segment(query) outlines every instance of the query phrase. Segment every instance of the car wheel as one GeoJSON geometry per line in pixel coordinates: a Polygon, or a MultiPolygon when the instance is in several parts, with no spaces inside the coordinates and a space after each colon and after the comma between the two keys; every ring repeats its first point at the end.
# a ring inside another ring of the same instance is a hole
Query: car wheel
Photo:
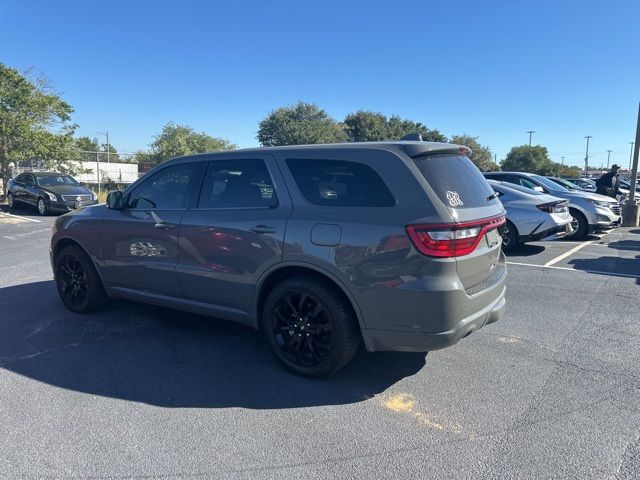
{"type": "Polygon", "coordinates": [[[7,198],[8,207],[9,209],[13,209],[14,205],[13,195],[10,193],[8,193],[7,198]]]}
{"type": "Polygon", "coordinates": [[[326,282],[307,276],[298,276],[286,280],[276,286],[270,293],[264,306],[262,320],[262,330],[275,356],[290,370],[298,374],[311,377],[317,377],[334,373],[346,365],[353,357],[359,345],[360,337],[357,322],[347,301],[335,288],[326,282]]]}
{"type": "Polygon", "coordinates": [[[585,216],[579,211],[574,209],[570,209],[570,213],[572,218],[571,224],[574,230],[572,234],[565,238],[577,239],[582,238],[586,236],[588,232],[588,222],[585,216]]]}
{"type": "Polygon", "coordinates": [[[502,248],[504,252],[509,252],[515,250],[519,245],[519,235],[517,230],[515,226],[509,221],[507,221],[504,227],[502,238],[502,248]]]}
{"type": "Polygon", "coordinates": [[[55,280],[60,298],[68,309],[78,313],[87,313],[101,307],[106,299],[106,295],[102,284],[93,264],[87,254],[79,246],[67,246],[57,256],[55,260],[55,280]]]}
{"type": "Polygon", "coordinates": [[[48,209],[46,204],[43,198],[39,198],[37,202],[37,208],[39,215],[44,216],[48,214],[48,209]]]}

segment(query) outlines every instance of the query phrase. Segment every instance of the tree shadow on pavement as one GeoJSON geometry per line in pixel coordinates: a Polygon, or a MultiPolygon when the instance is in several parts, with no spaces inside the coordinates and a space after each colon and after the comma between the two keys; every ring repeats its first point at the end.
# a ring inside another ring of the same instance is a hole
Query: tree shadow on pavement
{"type": "Polygon", "coordinates": [[[260,334],[252,329],[215,319],[123,301],[113,301],[102,311],[86,315],[72,314],[60,303],[53,280],[0,288],[0,367],[30,378],[64,389],[166,407],[216,408],[237,407],[260,409],[275,409],[353,403],[364,400],[384,391],[397,382],[420,371],[425,364],[425,353],[358,353],[350,365],[334,376],[325,379],[311,380],[289,373],[274,358],[260,334]]]}

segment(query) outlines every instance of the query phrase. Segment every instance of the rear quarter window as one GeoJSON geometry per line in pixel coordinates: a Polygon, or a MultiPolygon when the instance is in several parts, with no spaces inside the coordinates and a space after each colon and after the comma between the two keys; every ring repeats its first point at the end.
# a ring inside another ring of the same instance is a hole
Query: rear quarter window
{"type": "Polygon", "coordinates": [[[309,159],[287,159],[287,165],[292,174],[298,188],[305,199],[312,204],[326,206],[383,207],[390,207],[395,206],[396,202],[388,187],[379,175],[369,166],[361,163],[337,160],[309,159]]]}
{"type": "Polygon", "coordinates": [[[414,159],[415,164],[441,201],[450,208],[459,209],[489,206],[498,203],[497,198],[487,199],[495,193],[482,174],[469,158],[461,155],[442,154],[440,155],[430,155],[414,159]]]}

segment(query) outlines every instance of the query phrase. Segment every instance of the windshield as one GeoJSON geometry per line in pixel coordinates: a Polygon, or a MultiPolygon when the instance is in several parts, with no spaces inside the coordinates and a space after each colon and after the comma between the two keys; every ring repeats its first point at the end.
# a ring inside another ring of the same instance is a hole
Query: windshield
{"type": "Polygon", "coordinates": [[[47,186],[54,186],[69,185],[78,186],[79,184],[71,177],[67,175],[47,175],[43,176],[36,176],[37,185],[46,187],[47,186]]]}
{"type": "Polygon", "coordinates": [[[532,175],[529,177],[535,180],[542,185],[551,190],[560,191],[568,191],[568,189],[559,184],[544,177],[539,175],[532,175]]]}
{"type": "Polygon", "coordinates": [[[570,190],[576,190],[578,189],[575,184],[572,183],[563,179],[553,177],[551,180],[561,185],[570,190]]]}

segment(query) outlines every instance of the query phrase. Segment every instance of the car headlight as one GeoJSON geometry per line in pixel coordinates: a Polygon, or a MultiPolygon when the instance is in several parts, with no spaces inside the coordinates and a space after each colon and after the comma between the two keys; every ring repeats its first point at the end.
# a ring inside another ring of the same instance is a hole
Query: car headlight
{"type": "Polygon", "coordinates": [[[605,208],[610,208],[610,203],[608,202],[601,201],[595,200],[591,200],[594,205],[605,208]]]}
{"type": "Polygon", "coordinates": [[[45,191],[44,192],[48,197],[51,201],[55,201],[57,200],[57,196],[55,194],[45,191]]]}

